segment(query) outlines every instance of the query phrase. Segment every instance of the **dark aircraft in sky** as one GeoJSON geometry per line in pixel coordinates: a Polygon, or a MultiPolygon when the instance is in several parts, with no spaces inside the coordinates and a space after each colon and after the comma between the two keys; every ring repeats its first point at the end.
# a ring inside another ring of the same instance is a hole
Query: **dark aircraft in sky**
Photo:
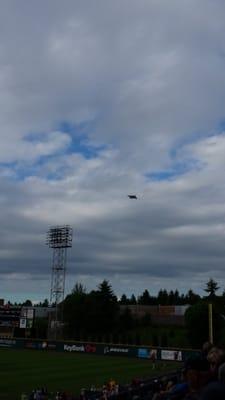
{"type": "Polygon", "coordinates": [[[137,201],[137,196],[135,195],[130,195],[132,194],[128,195],[128,198],[131,199],[136,199],[137,201]]]}

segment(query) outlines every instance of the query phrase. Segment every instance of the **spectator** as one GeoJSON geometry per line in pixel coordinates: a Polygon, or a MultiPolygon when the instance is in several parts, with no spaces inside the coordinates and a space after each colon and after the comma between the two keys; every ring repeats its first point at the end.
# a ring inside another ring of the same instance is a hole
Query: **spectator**
{"type": "Polygon", "coordinates": [[[207,356],[207,359],[210,365],[210,370],[212,374],[212,377],[216,380],[218,376],[218,371],[219,367],[225,360],[225,353],[223,349],[215,347],[212,347],[207,356]]]}

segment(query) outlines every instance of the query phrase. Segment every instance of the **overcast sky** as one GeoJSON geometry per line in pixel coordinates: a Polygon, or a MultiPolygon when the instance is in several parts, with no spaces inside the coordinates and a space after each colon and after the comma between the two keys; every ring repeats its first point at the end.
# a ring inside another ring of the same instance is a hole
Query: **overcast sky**
{"type": "Polygon", "coordinates": [[[225,20],[225,0],[42,0],[0,0],[0,182],[1,186],[0,195],[0,296],[8,300],[42,300],[49,297],[52,252],[45,244],[46,232],[51,226],[69,224],[73,229],[73,246],[68,253],[66,292],[70,291],[76,282],[82,282],[89,290],[94,288],[104,279],[109,280],[116,294],[138,295],[146,288],[153,295],[161,288],[176,289],[184,293],[190,288],[201,294],[209,277],[216,279],[221,289],[225,288],[225,20]],[[137,194],[139,200],[129,200],[127,194],[137,194]]]}

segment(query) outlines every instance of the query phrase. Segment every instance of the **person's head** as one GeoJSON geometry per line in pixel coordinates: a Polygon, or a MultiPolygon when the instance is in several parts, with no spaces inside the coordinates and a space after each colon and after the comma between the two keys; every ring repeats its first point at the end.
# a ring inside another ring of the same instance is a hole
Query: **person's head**
{"type": "Polygon", "coordinates": [[[166,386],[166,390],[170,390],[174,385],[174,383],[171,379],[170,382],[169,380],[166,386]]]}
{"type": "Polygon", "coordinates": [[[218,367],[223,363],[225,354],[223,349],[217,348],[218,347],[213,347],[209,352],[207,356],[207,360],[208,360],[210,364],[210,368],[212,372],[217,371],[218,367]]]}
{"type": "Polygon", "coordinates": [[[203,343],[202,347],[202,351],[203,355],[207,356],[209,352],[213,347],[213,344],[211,342],[207,341],[203,343]]]}

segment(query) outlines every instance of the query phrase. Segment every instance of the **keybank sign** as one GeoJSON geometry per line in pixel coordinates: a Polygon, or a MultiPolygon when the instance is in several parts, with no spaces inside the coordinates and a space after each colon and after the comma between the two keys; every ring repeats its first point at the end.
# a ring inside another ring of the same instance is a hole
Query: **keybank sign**
{"type": "Polygon", "coordinates": [[[129,353],[129,348],[119,347],[106,346],[98,345],[98,347],[95,346],[97,345],[91,344],[80,344],[82,343],[68,344],[64,343],[63,348],[64,351],[69,352],[77,352],[88,353],[107,354],[124,354],[128,355],[129,353]]]}
{"type": "Polygon", "coordinates": [[[70,345],[64,344],[64,351],[73,352],[85,352],[85,348],[84,345],[70,345]]]}

